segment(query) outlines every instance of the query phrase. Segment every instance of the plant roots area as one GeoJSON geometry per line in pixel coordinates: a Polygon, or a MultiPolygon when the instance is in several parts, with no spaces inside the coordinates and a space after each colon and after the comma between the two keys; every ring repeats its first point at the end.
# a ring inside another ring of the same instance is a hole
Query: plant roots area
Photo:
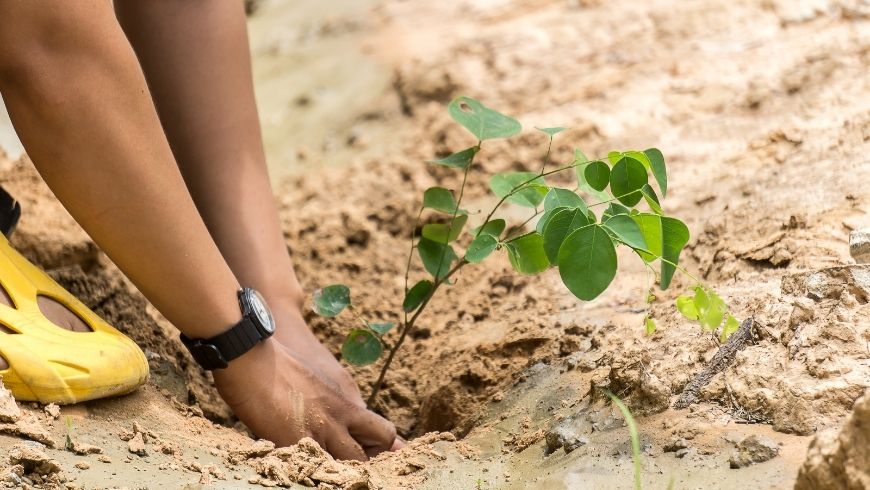
{"type": "MultiPolygon", "coordinates": [[[[465,268],[434,298],[397,355],[372,408],[394,422],[409,446],[364,463],[335,461],[310,439],[285,449],[250,438],[182,347],[176,332],[86,236],[43,184],[27,156],[0,156],[0,184],[22,203],[23,215],[12,244],[79,298],[138,343],[151,361],[150,382],[129,396],[64,407],[15,402],[0,389],[0,488],[253,488],[564,489],[635,488],[631,439],[623,415],[604,393],[607,389],[624,401],[637,421],[644,488],[870,488],[870,267],[849,256],[849,232],[870,226],[870,4],[861,0],[619,0],[493,0],[466,2],[383,1],[377,2],[254,2],[250,22],[261,111],[286,241],[307,294],[339,281],[353,288],[355,308],[373,321],[400,322],[401,305],[408,240],[424,188],[456,185],[456,171],[423,163],[477,143],[447,115],[446,103],[465,94],[520,120],[527,129],[517,138],[490,141],[464,191],[470,225],[477,226],[494,202],[486,181],[492,173],[540,169],[548,137],[532,127],[567,126],[552,142],[552,164],[569,164],[577,147],[592,158],[613,149],[658,147],[667,156],[671,190],[663,206],[687,223],[692,237],[680,263],[720,294],[736,317],[753,321],[730,352],[716,356],[722,344],[674,309],[675,298],[695,284],[682,274],[647,304],[648,271],[624,246],[618,252],[620,279],[595,301],[581,302],[562,287],[556,271],[528,277],[514,273],[503,250],[483,264],[465,268]],[[685,408],[673,408],[690,382],[693,390],[685,408]],[[657,320],[654,334],[643,328],[647,313],[657,320]],[[360,73],[340,74],[350,64],[360,73]]],[[[305,320],[336,356],[354,319],[318,317],[308,301],[305,320]]],[[[382,362],[351,370],[366,397],[382,362]]],[[[518,227],[529,212],[507,205],[498,215],[518,227]]],[[[417,260],[410,269],[412,282],[428,276],[417,260]]],[[[573,188],[572,174],[549,183],[573,188]]]]}

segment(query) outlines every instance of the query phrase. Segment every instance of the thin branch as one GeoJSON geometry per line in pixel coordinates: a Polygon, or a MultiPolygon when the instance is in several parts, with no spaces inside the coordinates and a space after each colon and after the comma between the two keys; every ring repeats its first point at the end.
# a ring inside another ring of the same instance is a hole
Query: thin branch
{"type": "Polygon", "coordinates": [[[401,334],[395,345],[390,350],[388,356],[379,374],[379,376],[367,401],[367,406],[372,406],[382,386],[386,374],[396,354],[401,347],[405,339],[413,328],[417,320],[434,295],[438,288],[454,274],[464,266],[469,263],[462,259],[442,278],[436,280],[430,292],[412,316],[403,327],[401,334]]]}

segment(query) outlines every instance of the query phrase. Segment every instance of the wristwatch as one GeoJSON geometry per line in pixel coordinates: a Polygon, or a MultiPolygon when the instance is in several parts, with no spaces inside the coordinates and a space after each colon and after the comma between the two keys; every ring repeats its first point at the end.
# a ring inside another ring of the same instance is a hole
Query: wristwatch
{"type": "Polygon", "coordinates": [[[207,370],[222,369],[227,367],[229,362],[244,354],[262,341],[272,336],[275,330],[275,324],[270,310],[261,294],[252,288],[243,288],[238,291],[238,297],[242,315],[242,320],[228,330],[208,339],[191,339],[181,333],[181,340],[201,367],[207,370]]]}

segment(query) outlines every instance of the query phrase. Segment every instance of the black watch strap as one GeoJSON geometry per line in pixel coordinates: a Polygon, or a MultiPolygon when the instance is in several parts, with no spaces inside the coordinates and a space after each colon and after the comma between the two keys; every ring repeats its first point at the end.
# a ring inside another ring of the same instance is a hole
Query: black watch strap
{"type": "Polygon", "coordinates": [[[247,316],[229,330],[209,339],[190,339],[181,333],[181,340],[191,353],[196,362],[206,370],[221,369],[226,368],[229,362],[235,359],[248,351],[261,341],[271,336],[260,331],[252,320],[247,316]]]}

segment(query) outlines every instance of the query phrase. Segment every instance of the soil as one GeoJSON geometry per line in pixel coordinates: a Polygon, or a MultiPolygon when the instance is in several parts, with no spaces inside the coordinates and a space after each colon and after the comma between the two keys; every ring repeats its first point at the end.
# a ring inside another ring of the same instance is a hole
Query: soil
{"type": "MultiPolygon", "coordinates": [[[[753,318],[752,339],[698,392],[697,401],[680,410],[672,408],[684,388],[715,357],[719,342],[674,311],[673,299],[693,284],[681,276],[648,307],[659,326],[653,335],[644,334],[646,271],[630,254],[621,251],[619,278],[596,302],[579,302],[562,287],[555,271],[532,277],[515,275],[503,255],[466,269],[431,304],[389,375],[375,405],[412,442],[407,449],[363,463],[336,462],[309,440],[285,449],[249,439],[182,348],[173,329],[126,280],[55,201],[26,159],[0,158],[0,184],[21,201],[24,214],[12,244],[144,348],[153,367],[150,383],[130,396],[49,410],[29,403],[1,412],[0,455],[21,444],[21,427],[42,429],[45,458],[26,467],[0,457],[0,477],[45,487],[229,488],[296,485],[341,488],[631,488],[633,471],[629,436],[621,416],[600,393],[606,387],[625,400],[637,419],[642,441],[644,487],[656,488],[794,488],[818,488],[866,488],[867,393],[870,382],[870,265],[856,265],[849,255],[849,231],[870,225],[870,78],[870,4],[863,0],[526,1],[426,2],[383,0],[341,11],[308,3],[259,2],[250,22],[267,146],[273,167],[287,244],[307,293],[334,282],[348,283],[365,317],[398,321],[409,232],[424,188],[458,185],[456,172],[422,162],[475,144],[446,114],[445,103],[458,94],[470,95],[533,126],[567,126],[553,144],[553,161],[569,162],[576,146],[591,156],[613,149],[659,147],[667,158],[670,183],[664,210],[687,221],[693,237],[682,261],[725,299],[738,319],[753,318]],[[327,52],[359,71],[330,79],[315,61],[327,52]],[[311,87],[291,96],[275,87],[312,67],[311,87]],[[734,470],[731,463],[760,442],[768,459],[734,470]],[[548,433],[572,429],[572,443],[548,449],[548,433]],[[99,447],[102,452],[80,455],[65,449],[67,435],[78,444],[99,447]],[[307,124],[315,127],[301,137],[281,134],[307,124]],[[281,18],[304,27],[282,29],[281,18]]],[[[546,145],[546,136],[528,129],[517,139],[484,143],[479,169],[470,175],[465,204],[474,226],[492,201],[485,184],[492,172],[538,168],[546,145]]],[[[311,327],[335,353],[351,320],[326,320],[308,312],[311,327]]],[[[365,393],[377,374],[377,366],[352,369],[365,393]]],[[[504,216],[516,224],[526,220],[523,210],[506,209],[504,216]]],[[[411,279],[426,276],[415,263],[411,279]]],[[[573,185],[569,175],[551,184],[573,185]]]]}

